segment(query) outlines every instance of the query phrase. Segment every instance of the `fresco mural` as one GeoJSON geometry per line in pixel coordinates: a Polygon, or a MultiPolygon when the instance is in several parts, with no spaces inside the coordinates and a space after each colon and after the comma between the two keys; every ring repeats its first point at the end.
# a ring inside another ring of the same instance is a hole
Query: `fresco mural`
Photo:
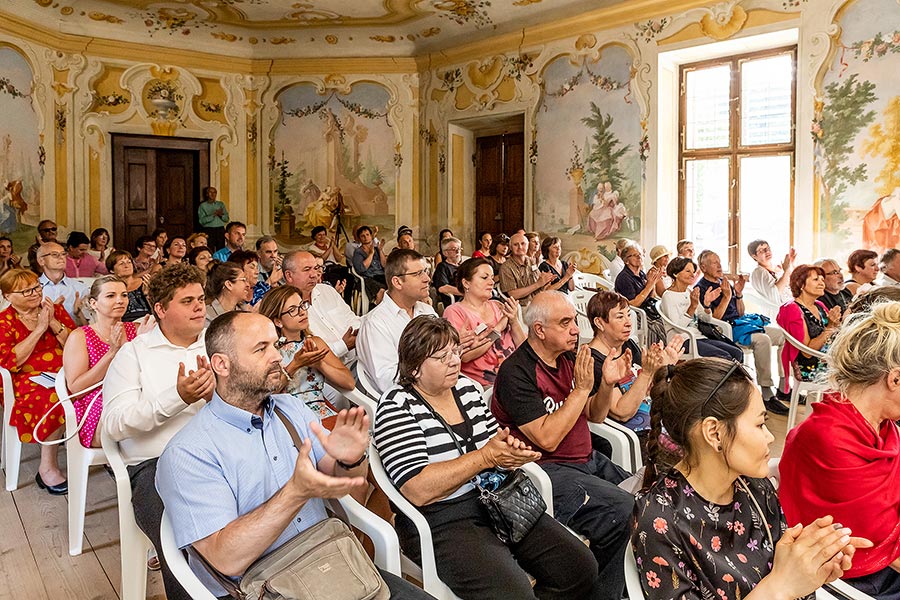
{"type": "Polygon", "coordinates": [[[820,94],[824,101],[818,109],[812,128],[816,154],[816,174],[819,191],[820,250],[823,255],[845,256],[855,248],[864,247],[880,252],[900,244],[900,135],[900,81],[893,75],[900,66],[900,31],[894,24],[900,22],[900,4],[895,0],[855,0],[846,6],[838,21],[841,33],[834,59],[823,79],[820,94]]]}
{"type": "Polygon", "coordinates": [[[543,74],[543,93],[535,118],[538,155],[535,170],[536,228],[542,232],[563,234],[565,247],[601,248],[608,255],[614,239],[622,237],[638,238],[640,233],[642,176],[640,110],[631,93],[630,83],[632,58],[625,48],[613,45],[602,49],[599,60],[580,59],[575,63],[566,55],[548,64],[543,74]]]}
{"type": "Polygon", "coordinates": [[[358,83],[345,95],[336,90],[329,90],[322,96],[312,84],[294,85],[278,96],[282,111],[282,120],[274,135],[274,153],[270,158],[270,166],[275,228],[285,238],[308,238],[313,227],[320,225],[329,229],[333,236],[341,225],[350,233],[355,225],[364,222],[391,230],[394,225],[396,160],[394,151],[397,141],[388,116],[389,91],[382,86],[370,83],[358,83]]]}
{"type": "Polygon", "coordinates": [[[13,239],[14,247],[20,251],[32,243],[40,216],[41,200],[40,193],[43,174],[43,150],[40,143],[38,117],[33,108],[32,99],[33,75],[30,67],[22,55],[13,48],[0,46],[0,235],[7,235],[13,239]]]}

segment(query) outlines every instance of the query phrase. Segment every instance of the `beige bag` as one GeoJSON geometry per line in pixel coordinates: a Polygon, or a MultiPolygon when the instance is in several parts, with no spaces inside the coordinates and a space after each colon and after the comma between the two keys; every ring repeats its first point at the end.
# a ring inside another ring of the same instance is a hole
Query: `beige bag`
{"type": "MultiPolygon", "coordinates": [[[[189,552],[199,560],[231,596],[237,600],[389,600],[391,592],[357,538],[344,522],[336,518],[328,518],[303,532],[276,550],[253,563],[244,573],[239,586],[214,569],[200,554],[189,546],[189,552]]],[[[275,412],[283,422],[298,449],[301,445],[296,429],[277,407],[275,412]]]]}

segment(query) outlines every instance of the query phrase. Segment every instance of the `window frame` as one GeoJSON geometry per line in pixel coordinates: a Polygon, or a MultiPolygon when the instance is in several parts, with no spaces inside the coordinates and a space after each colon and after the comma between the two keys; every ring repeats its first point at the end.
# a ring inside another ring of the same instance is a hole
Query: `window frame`
{"type": "Polygon", "coordinates": [[[683,64],[679,66],[678,131],[678,238],[685,239],[687,226],[686,169],[687,161],[696,160],[727,159],[729,163],[728,234],[728,255],[722,259],[727,262],[727,271],[731,276],[740,271],[742,246],[750,241],[740,239],[741,226],[740,209],[740,163],[742,158],[790,155],[789,226],[789,245],[794,246],[794,221],[797,121],[797,44],[683,64]],[[790,140],[785,143],[741,145],[741,68],[744,63],[785,54],[791,57],[792,73],[790,108],[791,115],[790,140]],[[687,76],[690,72],[724,65],[730,66],[729,111],[729,146],[715,148],[687,149],[687,76]]]}

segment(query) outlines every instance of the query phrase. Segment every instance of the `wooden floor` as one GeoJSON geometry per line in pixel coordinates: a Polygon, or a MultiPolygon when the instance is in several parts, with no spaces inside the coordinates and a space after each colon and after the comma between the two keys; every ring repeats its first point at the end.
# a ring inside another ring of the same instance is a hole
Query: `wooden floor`
{"type": "MultiPolygon", "coordinates": [[[[19,489],[12,493],[5,491],[5,484],[0,493],[0,600],[24,599],[33,600],[113,600],[120,598],[121,578],[117,504],[114,482],[102,467],[92,468],[88,485],[83,552],[80,556],[70,556],[68,552],[67,497],[50,495],[38,488],[34,480],[39,460],[39,449],[33,444],[27,444],[23,449],[19,489]]],[[[159,572],[149,572],[147,599],[164,600],[165,596],[159,572]]],[[[60,451],[60,458],[64,462],[65,451],[60,451]]]]}

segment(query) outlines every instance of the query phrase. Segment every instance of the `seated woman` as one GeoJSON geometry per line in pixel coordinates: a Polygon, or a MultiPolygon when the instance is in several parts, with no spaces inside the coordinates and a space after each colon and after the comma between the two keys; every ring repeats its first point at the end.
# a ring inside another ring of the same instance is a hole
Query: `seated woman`
{"type": "Polygon", "coordinates": [[[885,302],[873,306],[869,314],[861,313],[845,323],[832,342],[829,352],[828,373],[831,385],[840,393],[826,395],[822,402],[812,403],[812,414],[788,434],[780,464],[781,482],[779,493],[788,521],[808,523],[820,514],[832,514],[837,521],[874,542],[874,547],[859,550],[844,578],[846,582],[873,597],[884,600],[900,598],[900,497],[897,470],[900,465],[900,432],[896,423],[900,416],[900,302],[885,302]]]}
{"type": "Polygon", "coordinates": [[[549,285],[546,289],[553,290],[557,290],[567,294],[571,290],[575,290],[575,284],[573,278],[576,266],[560,259],[561,251],[561,241],[559,237],[549,236],[541,242],[540,250],[544,260],[539,265],[539,270],[543,272],[550,272],[557,278],[549,283],[549,285]]]}
{"type": "Polygon", "coordinates": [[[242,266],[232,262],[228,261],[223,263],[215,263],[208,273],[205,289],[207,304],[207,314],[206,321],[207,325],[219,315],[234,310],[244,311],[248,310],[253,291],[252,286],[242,266]]]}
{"type": "Polygon", "coordinates": [[[183,262],[187,253],[187,243],[184,237],[177,235],[168,239],[164,248],[166,256],[166,258],[163,264],[168,265],[177,262],[183,262]]]}
{"type": "MultiPolygon", "coordinates": [[[[808,265],[800,265],[792,271],[789,282],[790,291],[795,300],[784,304],[780,307],[776,321],[787,333],[811,349],[826,352],[829,340],[841,324],[841,308],[836,306],[829,310],[817,298],[823,295],[825,288],[824,270],[820,266],[808,265]]],[[[793,368],[802,381],[811,381],[826,369],[826,365],[817,358],[800,351],[792,345],[785,343],[780,356],[785,374],[793,368]]]]}
{"type": "Polygon", "coordinates": [[[443,315],[460,333],[467,329],[473,332],[483,330],[473,346],[462,355],[462,373],[485,387],[493,386],[500,364],[528,337],[518,319],[518,304],[510,298],[504,301],[492,300],[494,285],[492,266],[485,258],[472,258],[462,263],[457,270],[457,288],[463,292],[463,299],[445,308],[443,315]]]}
{"type": "Polygon", "coordinates": [[[266,282],[259,280],[259,271],[258,256],[255,252],[247,250],[236,250],[231,255],[228,260],[233,263],[240,265],[243,269],[248,283],[251,287],[251,298],[249,302],[251,306],[255,306],[272,287],[266,282]]]}
{"type": "Polygon", "coordinates": [[[505,234],[500,233],[493,239],[490,250],[490,255],[488,258],[493,270],[495,281],[498,281],[500,267],[508,258],[510,238],[505,234]]]}
{"type": "Polygon", "coordinates": [[[765,426],[766,410],[759,390],[740,363],[705,357],[660,370],[653,381],[653,441],[664,430],[681,451],[679,456],[668,456],[661,445],[651,442],[643,489],[637,500],[637,521],[632,540],[643,590],[648,600],[699,599],[785,600],[811,596],[821,585],[841,577],[851,566],[855,550],[872,544],[867,540],[852,537],[846,521],[822,511],[806,526],[787,527],[772,482],[767,478],[770,445],[775,439],[765,426]]]}
{"type": "MultiPolygon", "coordinates": [[[[73,394],[86,389],[102,381],[111,362],[122,345],[156,325],[154,319],[148,314],[140,324],[132,322],[123,322],[122,318],[128,308],[129,298],[125,282],[113,274],[96,279],[91,288],[88,302],[95,316],[94,323],[74,330],[70,335],[63,351],[63,361],[67,389],[73,394]]],[[[85,448],[100,448],[100,435],[95,435],[102,409],[102,390],[98,388],[88,393],[72,398],[72,404],[79,424],[90,406],[90,411],[79,433],[79,439],[85,448]]]]}
{"type": "Polygon", "coordinates": [[[643,352],[630,337],[632,325],[629,313],[629,303],[625,297],[615,292],[602,291],[595,294],[588,302],[587,313],[593,332],[593,337],[589,345],[594,362],[594,387],[590,395],[596,394],[603,379],[603,365],[609,355],[617,360],[622,356],[624,365],[619,382],[614,387],[610,401],[609,416],[640,434],[646,434],[650,428],[650,409],[649,390],[655,372],[660,368],[677,362],[683,353],[683,338],[679,335],[674,335],[668,345],[664,346],[660,343],[653,344],[643,352]]]}
{"type": "Polygon", "coordinates": [[[134,264],[131,254],[126,251],[117,250],[110,253],[106,260],[106,265],[109,272],[125,282],[128,299],[128,305],[122,317],[122,322],[132,322],[151,314],[151,307],[146,294],[146,288],[151,277],[149,272],[145,272],[143,276],[135,274],[134,264]]]}
{"type": "MultiPolygon", "coordinates": [[[[513,469],[541,457],[506,429],[498,430],[496,422],[471,380],[460,376],[459,334],[447,320],[431,316],[419,316],[408,323],[399,341],[399,387],[391,388],[378,404],[373,436],[389,477],[404,496],[423,513],[431,528],[438,576],[461,598],[513,598],[520,600],[539,598],[597,598],[598,566],[589,549],[550,516],[543,513],[532,530],[518,544],[505,545],[492,530],[491,520],[471,480],[496,469],[513,469]],[[466,452],[461,455],[453,441],[454,437],[466,452]],[[533,589],[526,572],[537,579],[533,589]]],[[[396,528],[406,555],[418,557],[418,540],[413,526],[406,516],[397,514],[396,528]]]]}
{"type": "Polygon", "coordinates": [[[441,248],[441,243],[445,239],[450,237],[454,237],[452,230],[448,229],[442,229],[439,233],[437,241],[437,245],[439,249],[437,253],[433,256],[433,263],[435,267],[443,261],[445,257],[441,248]]]}
{"type": "Polygon", "coordinates": [[[871,250],[859,249],[852,252],[848,257],[848,270],[851,278],[845,281],[845,286],[854,296],[858,293],[869,290],[877,278],[879,273],[878,254],[871,250]]]}
{"type": "Polygon", "coordinates": [[[325,399],[325,382],[336,388],[350,390],[355,387],[356,382],[352,373],[321,339],[311,334],[309,327],[308,311],[310,304],[302,300],[300,290],[293,286],[285,285],[272,290],[260,301],[258,311],[272,320],[281,339],[282,363],[286,387],[284,391],[300,399],[324,421],[337,415],[337,410],[325,399]]]}
{"type": "Polygon", "coordinates": [[[663,294],[658,308],[669,320],[681,327],[689,329],[698,336],[697,341],[698,350],[701,356],[731,359],[739,361],[743,361],[743,351],[735,345],[719,340],[714,340],[703,338],[694,321],[702,311],[710,313],[710,309],[703,309],[721,295],[721,288],[708,288],[704,302],[700,302],[700,288],[689,289],[695,279],[696,265],[690,258],[676,257],[669,262],[666,268],[668,277],[672,279],[672,284],[663,294]]]}
{"type": "Polygon", "coordinates": [[[664,326],[656,308],[656,285],[664,273],[655,265],[646,272],[642,269],[643,263],[643,249],[635,243],[625,247],[621,254],[625,267],[617,276],[615,280],[615,291],[627,299],[630,305],[643,310],[647,318],[648,333],[650,342],[663,342],[667,338],[664,326]]]}
{"type": "MultiPolygon", "coordinates": [[[[43,422],[36,433],[34,429],[38,422],[58,400],[55,390],[33,382],[30,377],[41,372],[56,373],[62,366],[63,346],[75,324],[62,305],[43,295],[38,276],[29,270],[15,268],[7,271],[0,277],[0,291],[10,304],[0,315],[0,366],[10,371],[14,388],[15,402],[9,425],[16,427],[19,440],[24,443],[32,443],[36,434],[41,441],[59,438],[64,421],[63,408],[58,406],[43,422]]],[[[65,495],[68,490],[66,479],[59,467],[57,454],[59,445],[41,446],[41,457],[38,472],[35,477],[38,486],[54,495],[65,495]]]]}
{"type": "Polygon", "coordinates": [[[212,253],[209,248],[205,246],[192,248],[186,255],[187,262],[192,265],[197,266],[201,271],[205,277],[213,262],[212,253]]]}
{"type": "Polygon", "coordinates": [[[108,255],[116,249],[112,247],[110,234],[106,228],[97,228],[91,232],[90,241],[90,248],[87,252],[99,261],[104,264],[108,255]]]}
{"type": "Polygon", "coordinates": [[[490,250],[492,242],[492,237],[491,232],[483,231],[478,234],[476,249],[472,254],[472,258],[483,258],[487,259],[490,255],[490,250]]]}

